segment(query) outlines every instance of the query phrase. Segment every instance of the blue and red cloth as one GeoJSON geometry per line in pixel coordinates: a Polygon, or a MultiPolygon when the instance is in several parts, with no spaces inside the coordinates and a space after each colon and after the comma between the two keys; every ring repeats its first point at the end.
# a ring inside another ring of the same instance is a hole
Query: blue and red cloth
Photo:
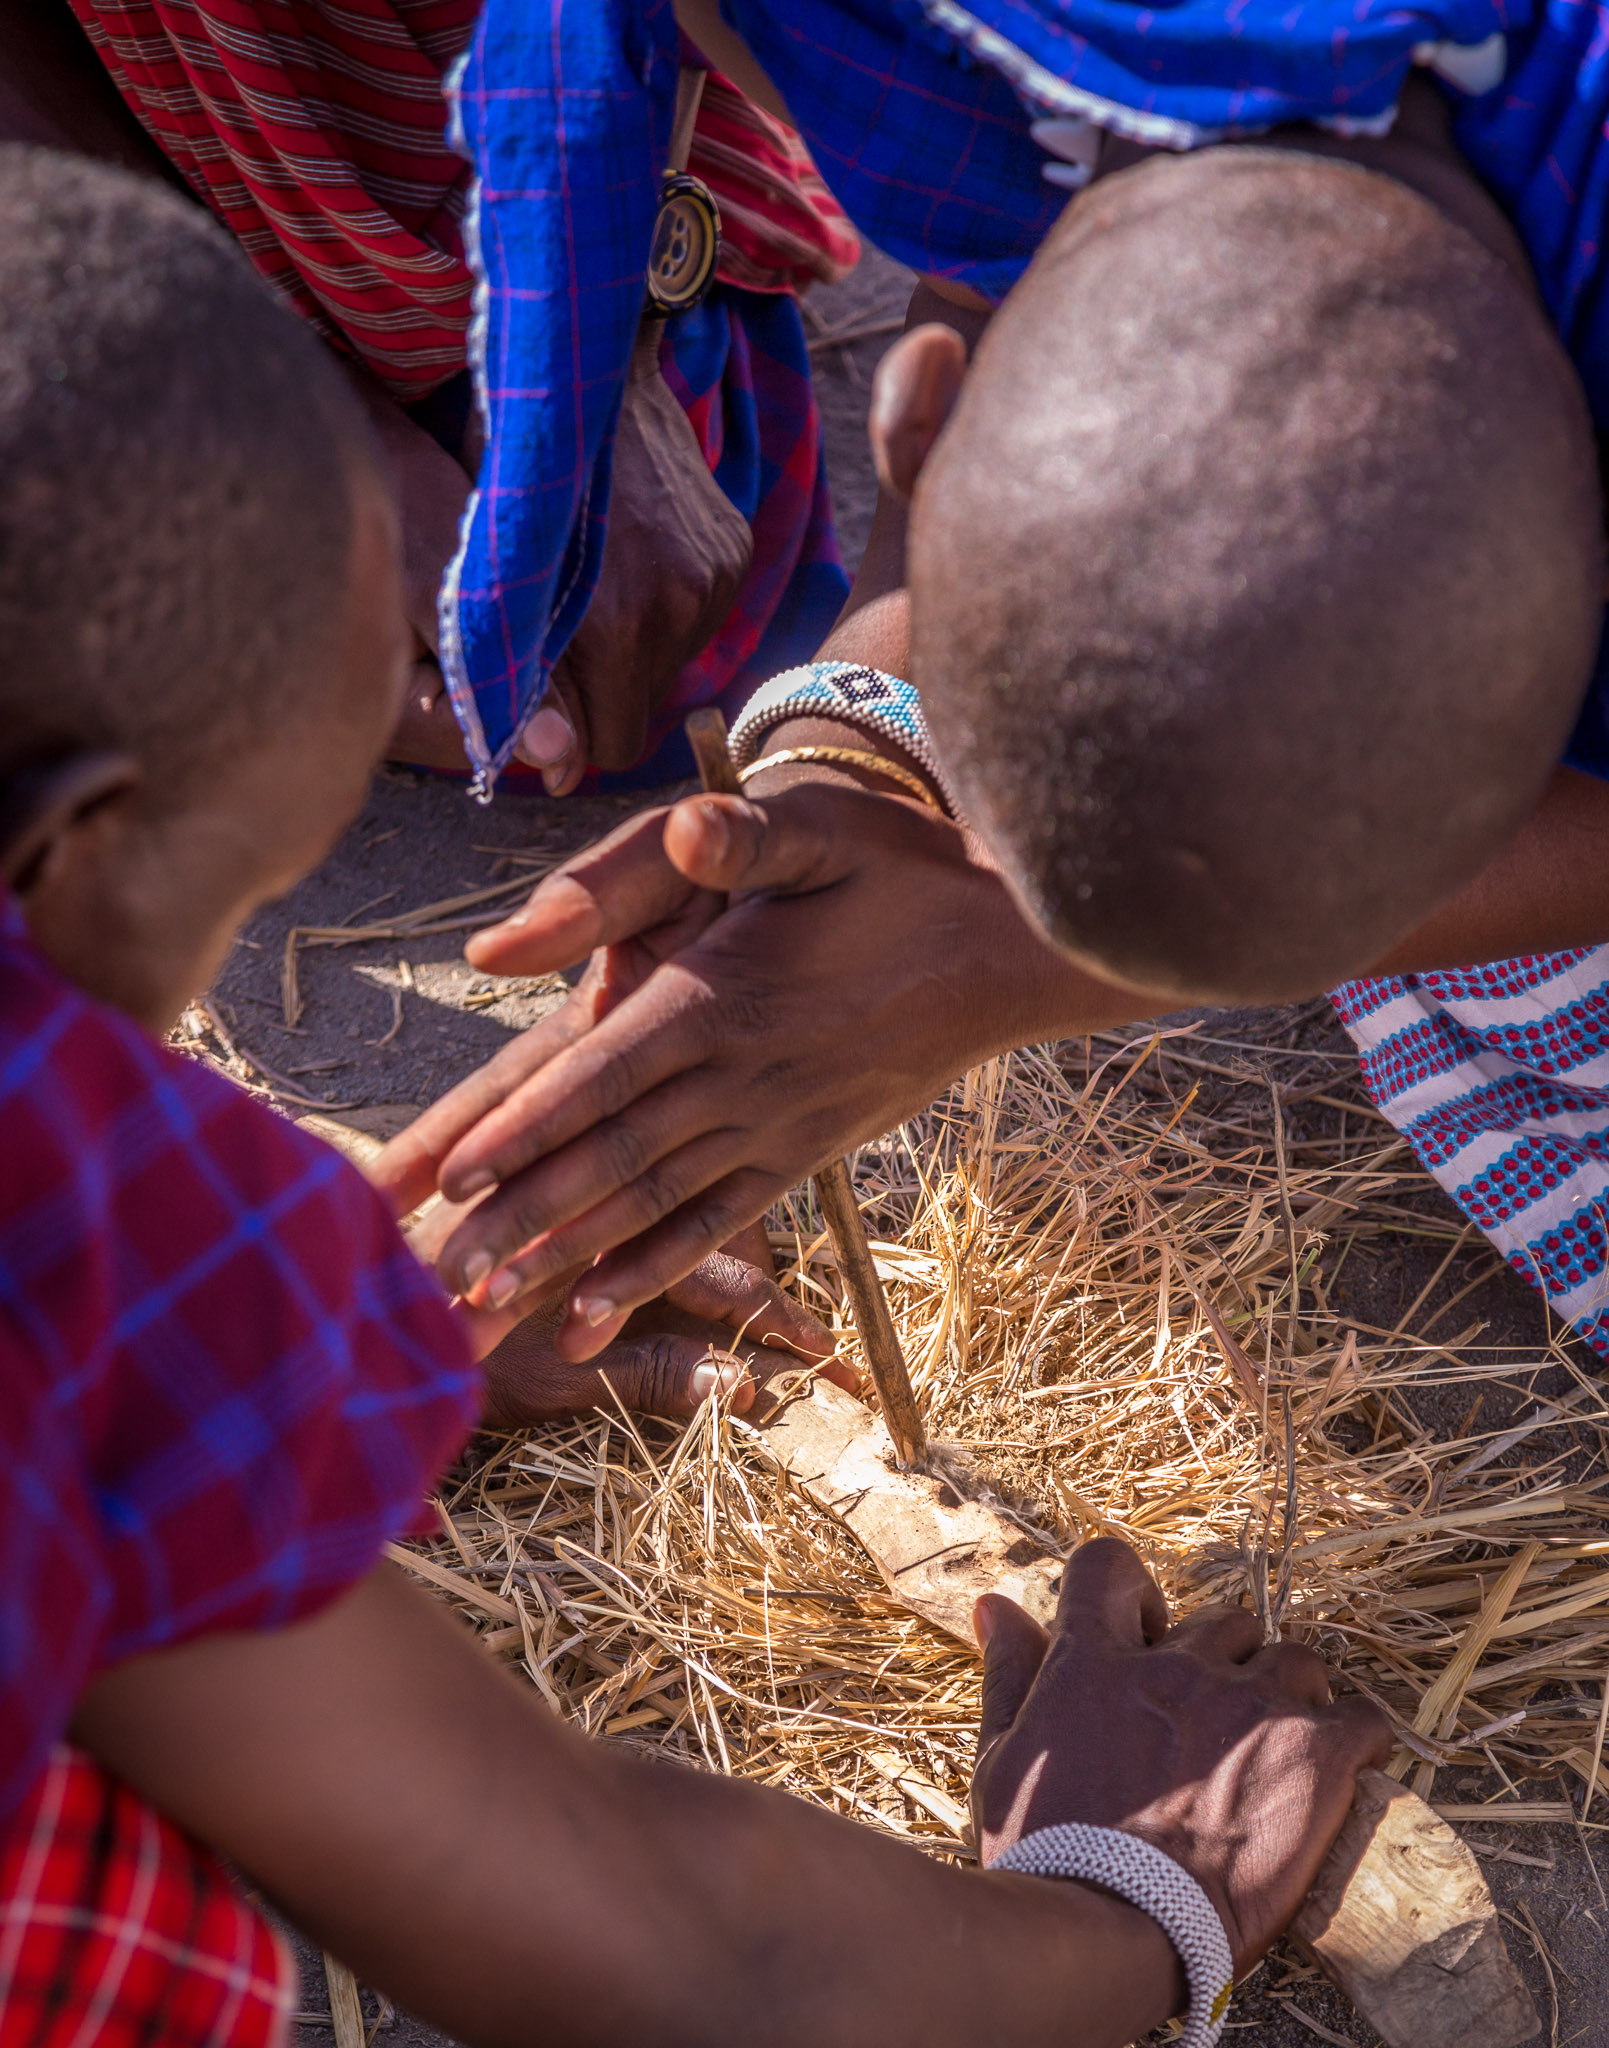
{"type": "MultiPolygon", "coordinates": [[[[460,226],[470,167],[448,143],[442,77],[473,26],[480,0],[349,0],[337,9],[292,0],[71,0],[77,16],[125,102],[263,275],[335,347],[354,356],[424,423],[462,424],[468,406],[442,384],[463,375],[474,290],[460,226]]],[[[715,315],[670,323],[665,353],[724,487],[755,528],[754,564],[727,631],[677,682],[677,707],[745,695],[769,627],[783,663],[814,649],[848,594],[834,539],[796,290],[844,275],[858,257],[859,241],[794,133],[712,71],[705,84],[688,165],[716,191],[724,221],[715,315]],[[801,493],[797,478],[813,463],[811,487],[801,493]]],[[[663,780],[686,771],[675,732],[669,750],[626,780],[663,780]]],[[[604,493],[598,493],[592,533],[601,533],[604,493]]],[[[503,459],[496,490],[519,471],[503,459]]],[[[562,403],[569,370],[555,366],[562,403]]]]}
{"type": "Polygon", "coordinates": [[[438,1285],[408,1250],[376,1192],[336,1154],[206,1068],[157,1044],[130,1021],[80,994],[32,945],[14,900],[0,897],[0,1587],[0,1826],[15,1813],[93,1675],[120,1661],[211,1631],[279,1629],[331,1601],[373,1569],[384,1543],[412,1527],[423,1496],[473,1424],[480,1384],[438,1285]]]}
{"type": "MultiPolygon", "coordinates": [[[[1458,136],[1474,167],[1509,204],[1600,421],[1609,426],[1609,358],[1599,229],[1609,174],[1609,6],[1572,0],[1176,0],[1159,8],[1099,0],[727,0],[726,14],[779,88],[822,175],[861,232],[898,260],[1000,297],[1021,273],[1064,203],[1029,132],[1037,115],[1078,112],[1177,146],[1300,119],[1375,129],[1387,122],[1411,65],[1434,49],[1497,63],[1503,82],[1461,102],[1458,136]]],[[[454,700],[487,778],[501,766],[586,602],[601,551],[613,426],[635,327],[680,54],[669,0],[488,0],[454,80],[461,141],[477,168],[473,242],[484,274],[483,316],[476,333],[492,447],[442,617],[454,700]]],[[[1609,770],[1609,749],[1582,764],[1609,770]]]]}
{"type": "Polygon", "coordinates": [[[752,526],[753,549],[749,571],[713,641],[681,673],[652,723],[645,762],[632,772],[598,777],[603,788],[653,787],[694,773],[681,725],[689,709],[717,702],[731,721],[761,680],[812,656],[843,606],[849,587],[838,549],[806,339],[797,303],[791,295],[721,285],[700,307],[669,322],[661,350],[661,374],[686,413],[717,484],[752,526]]]}

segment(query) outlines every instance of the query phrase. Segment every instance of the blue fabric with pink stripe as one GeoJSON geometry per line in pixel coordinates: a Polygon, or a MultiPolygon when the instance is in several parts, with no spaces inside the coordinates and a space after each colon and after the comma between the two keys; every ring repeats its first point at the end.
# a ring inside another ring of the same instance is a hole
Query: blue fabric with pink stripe
{"type": "Polygon", "coordinates": [[[651,726],[648,758],[628,773],[599,775],[595,782],[606,790],[658,786],[696,772],[681,726],[688,709],[717,702],[731,721],[759,682],[812,656],[838,616],[850,588],[836,540],[804,326],[795,297],[721,285],[697,308],[668,322],[660,356],[662,373],[698,437],[716,482],[752,526],[754,545],[750,570],[716,638],[679,676],[651,726]]]}
{"type": "MultiPolygon", "coordinates": [[[[828,183],[871,241],[915,268],[952,276],[998,298],[1021,272],[1062,205],[1028,131],[1035,114],[1076,109],[1178,146],[1301,119],[1367,127],[1387,120],[1415,54],[1428,44],[1471,49],[1506,38],[1503,83],[1462,107],[1458,136],[1473,165],[1509,206],[1601,424],[1609,425],[1609,344],[1600,229],[1609,182],[1609,12],[1590,0],[1180,0],[1144,8],[1116,0],[760,0],[726,0],[728,14],[780,87],[828,183]]],[[[479,174],[468,239],[482,285],[473,349],[489,429],[486,458],[442,608],[444,666],[472,756],[489,782],[541,694],[594,586],[606,523],[610,447],[637,317],[680,56],[671,0],[488,0],[452,85],[457,136],[479,174]]],[[[1586,721],[1573,759],[1609,775],[1609,716],[1586,721]]]]}

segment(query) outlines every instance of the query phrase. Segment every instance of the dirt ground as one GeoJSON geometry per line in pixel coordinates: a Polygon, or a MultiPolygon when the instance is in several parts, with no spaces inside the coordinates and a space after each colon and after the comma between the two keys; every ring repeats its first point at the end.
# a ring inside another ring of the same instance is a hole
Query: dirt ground
{"type": "MultiPolygon", "coordinates": [[[[191,1012],[194,1041],[242,1079],[268,1085],[290,1113],[321,1105],[387,1129],[441,1092],[562,998],[562,980],[495,985],[462,963],[462,929],[343,945],[298,941],[295,967],[300,1014],[288,1022],[283,979],[289,932],[388,923],[422,906],[511,883],[592,840],[646,799],[588,798],[561,803],[504,794],[483,810],[453,784],[393,769],[378,776],[363,814],[317,873],[255,920],[236,945],[210,998],[211,1011],[191,1012]]],[[[1508,1920],[1508,1939],[1543,2013],[1543,2040],[1609,2048],[1605,1935],[1609,1928],[1609,1855],[1595,1829],[1487,1825],[1468,1829],[1508,1920]]],[[[874,494],[863,429],[872,369],[900,323],[908,282],[896,267],[872,255],[853,278],[809,301],[831,474],[846,559],[859,559],[874,494]]],[[[1283,1958],[1263,1967],[1239,1995],[1229,2025],[1253,2048],[1309,2048],[1314,2038],[1366,2048],[1377,2038],[1345,2001],[1283,1958]]],[[[1549,1339],[1540,1300],[1504,1268],[1466,1295],[1459,1319],[1480,1318],[1494,1363],[1485,1413],[1489,1423],[1566,1384],[1562,1369],[1526,1379],[1524,1392],[1503,1378],[1503,1365],[1535,1361],[1549,1339]]],[[[1435,1275],[1442,1248],[1404,1235],[1397,1247],[1348,1265],[1343,1306],[1390,1329],[1435,1275]]],[[[1293,1013],[1213,1015],[1202,1028],[1231,1044],[1264,1043],[1289,1029],[1307,1049],[1334,1055],[1334,1099],[1361,1101],[1346,1041],[1322,1004],[1293,1013]]],[[[331,2038],[325,1983],[306,1943],[301,2038],[304,2048],[327,2048],[331,2038]]],[[[443,2038],[407,2017],[383,2014],[371,1995],[367,2009],[391,2048],[431,2048],[443,2038]]],[[[1542,1434],[1514,1455],[1517,1468],[1569,1450],[1577,1477],[1597,1462],[1601,1449],[1542,1434]]],[[[1430,1298],[1451,1297],[1492,1262],[1478,1240],[1453,1259],[1430,1298]]],[[[1474,1801],[1497,1789],[1496,1781],[1468,1772],[1443,1774],[1437,1797],[1474,1801]]],[[[1270,1100],[1254,1057],[1246,1065],[1244,1122],[1267,1127],[1270,1100]]],[[[1452,1211],[1427,1178],[1421,1205],[1433,1217],[1452,1211]]],[[[1578,1796],[1579,1788],[1541,1782],[1529,1796],[1578,1796]]],[[[1590,1688],[1580,1711],[1597,1716],[1598,1689],[1590,1688]]],[[[1426,1393],[1421,1413],[1429,1420],[1443,1396],[1426,1393]]]]}

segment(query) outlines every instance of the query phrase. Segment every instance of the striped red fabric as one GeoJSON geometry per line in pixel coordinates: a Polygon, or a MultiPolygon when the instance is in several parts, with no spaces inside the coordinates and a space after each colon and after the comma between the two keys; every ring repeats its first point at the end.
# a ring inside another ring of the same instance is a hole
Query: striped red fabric
{"type": "MultiPolygon", "coordinates": [[[[400,400],[417,400],[464,367],[473,288],[458,229],[470,171],[446,140],[442,76],[473,28],[480,0],[70,0],[125,101],[172,162],[233,233],[255,265],[325,337],[355,354],[400,400]]],[[[695,138],[693,166],[717,194],[727,231],[720,277],[753,290],[780,291],[843,274],[858,255],[858,241],[792,130],[747,102],[727,81],[712,73],[695,138]]]]}
{"type": "Polygon", "coordinates": [[[470,173],[446,141],[442,75],[473,25],[477,0],[74,0],[74,10],[128,105],[177,168],[227,225],[260,271],[329,339],[345,343],[399,398],[419,398],[463,367],[472,297],[457,221],[470,173]]]}
{"type": "Polygon", "coordinates": [[[709,185],[721,209],[722,243],[717,275],[721,281],[758,292],[798,291],[815,281],[835,283],[852,269],[860,253],[860,238],[821,178],[797,132],[746,98],[720,72],[710,71],[704,89],[687,167],[709,185]]]}
{"type": "Polygon", "coordinates": [[[164,152],[230,229],[256,266],[325,337],[346,343],[398,397],[420,397],[462,367],[472,294],[456,222],[469,171],[446,141],[441,75],[472,26],[479,0],[127,0],[72,0],[76,13],[126,102],[164,152]]]}
{"type": "Polygon", "coordinates": [[[281,1937],[213,1855],[80,1752],[59,1744],[0,1843],[0,2048],[284,2048],[297,1991],[295,1965],[281,1937]]]}

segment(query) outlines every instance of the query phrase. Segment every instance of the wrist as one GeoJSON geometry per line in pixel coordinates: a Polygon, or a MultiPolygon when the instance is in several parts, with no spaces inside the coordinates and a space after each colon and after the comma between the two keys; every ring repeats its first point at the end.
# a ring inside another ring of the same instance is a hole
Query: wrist
{"type": "Polygon", "coordinates": [[[1014,1920],[1029,1922],[1036,1930],[1035,1945],[1043,1957],[1040,1976],[1058,2011],[1107,2007],[1118,2038],[1134,2042],[1187,2011],[1190,2000],[1189,1978],[1169,1937],[1153,1918],[1110,1890],[1085,1882],[986,1870],[981,1882],[1006,1889],[1005,1902],[1014,1920]]]}
{"type": "Polygon", "coordinates": [[[767,730],[754,761],[745,775],[744,793],[762,797],[805,782],[824,782],[908,797],[912,795],[899,776],[915,775],[942,805],[943,795],[921,763],[885,735],[829,717],[789,717],[767,730]],[[865,757],[887,758],[901,774],[880,777],[871,767],[837,761],[791,761],[768,766],[769,758],[786,752],[821,747],[849,751],[865,757]]]}
{"type": "Polygon", "coordinates": [[[1191,1872],[1181,1863],[1149,1841],[1126,1830],[1085,1823],[1055,1823],[1021,1836],[991,1860],[991,1868],[1014,1870],[1043,1879],[1071,1881],[1110,1893],[1145,1915],[1168,1941],[1186,1985],[1187,2017],[1179,2048],[1214,2048],[1221,2034],[1235,1978],[1233,1955],[1222,1913],[1191,1872]]]}
{"type": "Polygon", "coordinates": [[[936,793],[950,817],[961,823],[960,807],[928,735],[918,694],[909,682],[891,672],[839,659],[822,659],[775,675],[753,692],[729,734],[734,765],[740,773],[751,768],[761,753],[780,750],[774,736],[781,727],[812,724],[835,729],[818,744],[843,746],[847,738],[864,758],[867,740],[874,742],[872,754],[888,749],[886,758],[903,763],[887,780],[910,783],[913,775],[925,790],[936,793]]]}

